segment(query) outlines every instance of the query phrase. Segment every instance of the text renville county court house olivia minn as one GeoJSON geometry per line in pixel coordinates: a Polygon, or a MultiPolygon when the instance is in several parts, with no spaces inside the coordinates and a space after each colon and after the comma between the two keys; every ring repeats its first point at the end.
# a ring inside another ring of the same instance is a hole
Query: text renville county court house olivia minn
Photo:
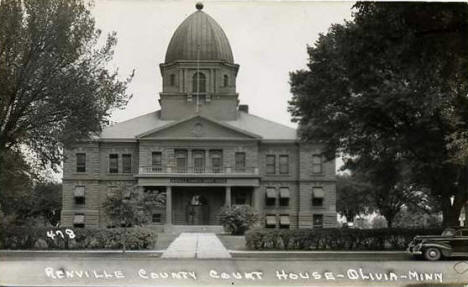
{"type": "Polygon", "coordinates": [[[296,130],[249,113],[248,106],[239,104],[239,96],[236,92],[236,81],[239,65],[234,63],[233,54],[227,37],[217,22],[202,10],[203,6],[197,3],[197,10],[182,22],[173,35],[168,47],[164,63],[160,64],[163,86],[159,101],[161,109],[105,128],[98,137],[65,149],[66,158],[64,165],[62,225],[80,227],[104,227],[110,224],[101,206],[107,196],[117,189],[138,188],[140,192],[160,192],[166,194],[166,207],[154,209],[149,225],[160,230],[192,225],[214,228],[219,224],[217,217],[219,211],[223,206],[246,204],[253,206],[262,216],[264,226],[270,228],[315,228],[336,226],[335,160],[326,161],[321,154],[321,145],[299,142],[296,130]]]}

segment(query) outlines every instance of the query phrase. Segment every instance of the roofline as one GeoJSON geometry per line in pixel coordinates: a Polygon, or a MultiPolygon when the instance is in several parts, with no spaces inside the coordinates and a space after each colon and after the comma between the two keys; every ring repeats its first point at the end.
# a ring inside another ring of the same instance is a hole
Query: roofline
{"type": "Polygon", "coordinates": [[[220,138],[212,137],[199,137],[201,138],[193,137],[162,137],[158,138],[140,138],[136,141],[169,141],[173,140],[182,141],[261,141],[260,139],[250,138],[238,138],[218,137],[220,138]]]}
{"type": "Polygon", "coordinates": [[[133,138],[100,138],[95,141],[99,142],[137,142],[137,139],[133,138]]]}
{"type": "Polygon", "coordinates": [[[200,115],[194,115],[187,118],[183,119],[179,121],[173,122],[163,126],[153,129],[137,135],[136,136],[137,139],[141,139],[143,137],[156,132],[178,125],[198,117],[219,125],[229,129],[231,129],[240,133],[246,135],[255,139],[262,139],[262,137],[256,134],[252,133],[222,122],[217,121],[208,117],[200,115]]]}
{"type": "Polygon", "coordinates": [[[297,139],[262,139],[261,141],[262,143],[275,144],[282,144],[286,143],[297,144],[301,142],[297,139]]]}
{"type": "Polygon", "coordinates": [[[259,119],[273,123],[277,125],[281,125],[282,126],[296,131],[296,133],[298,129],[293,127],[288,126],[284,124],[276,122],[272,120],[259,116],[254,114],[241,111],[237,111],[240,113],[243,113],[253,117],[259,118],[259,119]]]}

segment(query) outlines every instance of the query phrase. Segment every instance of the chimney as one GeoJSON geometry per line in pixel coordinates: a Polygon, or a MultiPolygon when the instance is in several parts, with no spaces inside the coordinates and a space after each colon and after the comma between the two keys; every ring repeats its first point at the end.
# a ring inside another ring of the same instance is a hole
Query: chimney
{"type": "Polygon", "coordinates": [[[249,113],[249,106],[244,104],[243,105],[239,105],[238,110],[242,112],[249,113]]]}

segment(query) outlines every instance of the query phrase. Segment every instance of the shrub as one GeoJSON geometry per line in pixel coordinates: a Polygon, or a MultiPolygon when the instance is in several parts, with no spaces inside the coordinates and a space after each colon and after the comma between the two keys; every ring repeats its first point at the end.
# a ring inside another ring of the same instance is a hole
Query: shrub
{"type": "Polygon", "coordinates": [[[298,229],[294,230],[268,229],[255,229],[251,230],[246,233],[246,246],[250,249],[271,249],[294,250],[399,250],[404,250],[415,235],[426,235],[441,234],[442,229],[413,229],[393,228],[371,229],[348,229],[328,228],[326,229],[298,229]]]}
{"type": "Polygon", "coordinates": [[[134,250],[143,249],[149,249],[153,248],[157,240],[157,234],[153,231],[149,229],[137,227],[133,228],[127,228],[126,234],[124,228],[116,228],[112,229],[102,228],[93,228],[73,229],[76,238],[70,239],[65,232],[66,228],[61,228],[57,229],[44,227],[10,227],[5,230],[0,238],[0,246],[5,249],[123,249],[122,239],[126,237],[126,249],[134,250]],[[55,231],[59,230],[63,232],[64,238],[57,234],[53,240],[47,236],[47,232],[51,230],[55,231]]]}
{"type": "Polygon", "coordinates": [[[230,207],[223,207],[219,214],[219,219],[225,230],[233,235],[243,235],[246,231],[257,223],[259,218],[257,213],[253,207],[246,205],[234,205],[230,207]]]}

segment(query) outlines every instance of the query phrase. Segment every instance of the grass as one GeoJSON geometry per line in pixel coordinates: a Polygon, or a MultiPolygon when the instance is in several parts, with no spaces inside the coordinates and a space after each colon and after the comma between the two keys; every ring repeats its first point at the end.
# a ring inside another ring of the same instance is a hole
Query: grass
{"type": "Polygon", "coordinates": [[[160,250],[167,249],[169,245],[178,235],[178,234],[159,233],[158,234],[157,242],[154,248],[156,250],[160,250]]]}
{"type": "Polygon", "coordinates": [[[247,250],[245,242],[245,238],[243,235],[239,236],[230,235],[218,234],[217,236],[226,248],[226,249],[231,250],[247,250]]]}

